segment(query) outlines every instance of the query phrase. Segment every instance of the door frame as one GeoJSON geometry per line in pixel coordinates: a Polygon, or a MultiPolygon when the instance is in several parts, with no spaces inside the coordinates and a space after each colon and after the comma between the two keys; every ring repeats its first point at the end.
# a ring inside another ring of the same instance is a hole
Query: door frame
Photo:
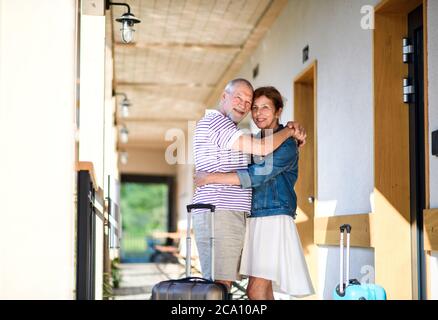
{"type": "MultiPolygon", "coordinates": [[[[376,283],[383,285],[392,299],[416,299],[415,282],[413,280],[416,276],[412,260],[410,181],[409,107],[402,100],[402,79],[408,75],[408,65],[402,63],[402,50],[401,46],[402,38],[408,35],[408,14],[419,6],[423,4],[424,92],[424,110],[425,154],[429,155],[428,98],[427,28],[427,0],[383,0],[375,8],[375,27],[373,35],[374,95],[374,181],[375,211],[373,215],[373,242],[375,246],[375,269],[376,283]],[[391,237],[388,236],[388,226],[391,226],[391,237]]],[[[425,156],[425,187],[426,208],[430,207],[429,178],[429,157],[425,156]]]]}
{"type": "MultiPolygon", "coordinates": [[[[295,108],[299,105],[296,90],[297,85],[302,84],[306,84],[313,81],[313,161],[313,170],[314,174],[313,183],[313,195],[314,199],[313,206],[313,217],[309,217],[309,221],[305,221],[310,225],[306,228],[312,235],[310,255],[305,252],[305,256],[308,264],[310,274],[316,293],[307,299],[313,299],[317,298],[318,292],[318,247],[315,241],[315,214],[317,206],[318,193],[317,156],[317,70],[317,60],[315,59],[306,66],[294,79],[292,84],[294,104],[292,112],[292,117],[295,121],[295,108]]],[[[297,219],[297,224],[299,224],[299,216],[297,219]]]]}
{"type": "MultiPolygon", "coordinates": [[[[314,117],[313,115],[314,125],[313,129],[314,145],[314,184],[315,210],[317,206],[318,196],[318,183],[317,174],[318,170],[317,161],[318,157],[317,148],[317,90],[317,79],[318,65],[318,61],[315,59],[301,72],[294,78],[293,84],[294,88],[296,83],[304,83],[310,79],[312,79],[314,83],[313,111],[314,117]]],[[[295,89],[294,92],[294,108],[292,112],[293,118],[294,120],[295,110],[295,89]]]]}
{"type": "MultiPolygon", "coordinates": [[[[168,204],[167,226],[168,232],[177,232],[177,225],[178,221],[177,212],[175,205],[176,201],[176,184],[174,176],[155,176],[151,175],[131,174],[121,174],[121,180],[120,185],[131,182],[135,183],[152,184],[166,184],[168,187],[167,206],[168,204]]],[[[173,239],[167,237],[166,241],[166,245],[173,245],[173,239]]]]}
{"type": "MultiPolygon", "coordinates": [[[[423,226],[423,214],[425,207],[426,185],[425,181],[426,177],[425,164],[426,151],[422,147],[425,139],[424,128],[424,93],[424,56],[418,54],[415,48],[413,56],[408,66],[408,77],[412,78],[415,89],[415,99],[409,103],[409,123],[410,139],[409,143],[410,149],[410,185],[411,213],[412,257],[413,275],[412,279],[413,283],[413,296],[421,300],[425,298],[425,260],[423,226]],[[423,81],[418,81],[421,76],[423,81]]],[[[424,20],[422,16],[425,13],[421,3],[419,6],[408,14],[408,36],[412,41],[412,45],[420,52],[424,51],[425,46],[424,41],[424,20]],[[415,32],[418,28],[422,29],[421,33],[418,38],[415,38],[415,32]]]]}

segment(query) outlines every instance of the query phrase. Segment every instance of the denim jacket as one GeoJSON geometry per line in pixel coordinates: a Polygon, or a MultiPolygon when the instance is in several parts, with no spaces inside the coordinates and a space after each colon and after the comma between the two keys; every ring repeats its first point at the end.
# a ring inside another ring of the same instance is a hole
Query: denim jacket
{"type": "MultiPolygon", "coordinates": [[[[293,138],[289,138],[276,150],[272,153],[264,157],[258,157],[254,156],[254,161],[247,169],[237,170],[242,188],[252,188],[252,208],[251,217],[258,217],[278,215],[289,215],[295,218],[296,214],[297,200],[294,188],[298,175],[298,148],[296,142],[293,138]]],[[[285,128],[281,125],[276,131],[285,128]]]]}

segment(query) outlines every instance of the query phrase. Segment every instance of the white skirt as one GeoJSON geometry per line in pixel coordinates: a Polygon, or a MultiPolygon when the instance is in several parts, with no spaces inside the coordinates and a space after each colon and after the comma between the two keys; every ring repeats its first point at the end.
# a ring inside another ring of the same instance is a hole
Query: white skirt
{"type": "Polygon", "coordinates": [[[244,275],[267,279],[272,281],[274,290],[296,297],[302,297],[314,294],[314,290],[304,256],[301,243],[294,220],[291,216],[285,215],[276,215],[272,216],[253,218],[248,218],[244,245],[241,262],[240,273],[244,275]]]}

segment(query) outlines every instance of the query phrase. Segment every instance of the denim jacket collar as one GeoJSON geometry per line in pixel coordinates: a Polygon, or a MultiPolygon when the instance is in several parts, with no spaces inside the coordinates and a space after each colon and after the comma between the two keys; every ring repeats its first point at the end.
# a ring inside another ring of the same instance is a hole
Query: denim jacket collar
{"type": "MultiPolygon", "coordinates": [[[[279,124],[279,125],[273,132],[274,134],[279,131],[283,129],[285,127],[281,124],[279,124]]],[[[264,130],[260,130],[258,134],[257,135],[258,138],[263,138],[265,137],[264,132],[264,130]]]]}

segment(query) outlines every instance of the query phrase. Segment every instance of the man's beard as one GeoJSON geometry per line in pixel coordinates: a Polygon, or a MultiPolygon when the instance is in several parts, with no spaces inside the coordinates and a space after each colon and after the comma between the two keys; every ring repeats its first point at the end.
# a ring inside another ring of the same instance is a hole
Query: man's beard
{"type": "Polygon", "coordinates": [[[237,124],[241,121],[243,120],[244,116],[242,117],[238,120],[235,119],[236,116],[233,114],[233,110],[230,110],[226,115],[227,117],[235,123],[237,124]]]}

